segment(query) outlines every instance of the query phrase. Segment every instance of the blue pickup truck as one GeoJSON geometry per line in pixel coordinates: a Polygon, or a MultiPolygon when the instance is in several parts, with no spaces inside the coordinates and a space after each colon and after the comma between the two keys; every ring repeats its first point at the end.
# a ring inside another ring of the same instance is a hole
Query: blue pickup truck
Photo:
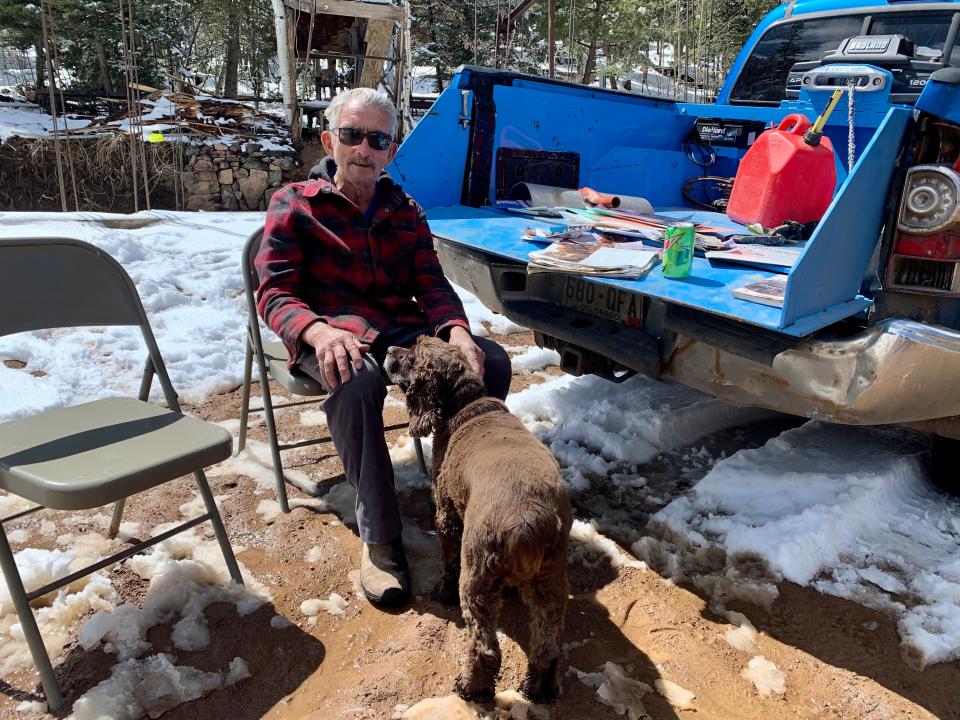
{"type": "Polygon", "coordinates": [[[475,67],[463,67],[400,148],[390,172],[426,209],[447,276],[479,297],[488,307],[535,331],[538,344],[558,350],[565,372],[592,373],[617,381],[634,372],[677,381],[739,406],[756,406],[835,423],[908,425],[932,433],[935,461],[955,454],[960,436],[960,2],[792,0],[773,9],[748,38],[714,104],[689,103],[475,67]],[[532,244],[523,238],[526,227],[541,225],[550,233],[550,219],[516,215],[496,205],[523,182],[644,197],[658,215],[702,222],[730,222],[705,195],[699,201],[689,190],[705,177],[732,178],[755,133],[795,112],[816,119],[838,87],[844,91],[824,130],[836,153],[837,182],[831,205],[802,244],[792,267],[767,267],[717,262],[697,255],[688,279],[668,279],[655,269],[639,281],[526,271],[532,244]],[[731,290],[779,275],[787,277],[781,308],[734,297],[731,290]]]}

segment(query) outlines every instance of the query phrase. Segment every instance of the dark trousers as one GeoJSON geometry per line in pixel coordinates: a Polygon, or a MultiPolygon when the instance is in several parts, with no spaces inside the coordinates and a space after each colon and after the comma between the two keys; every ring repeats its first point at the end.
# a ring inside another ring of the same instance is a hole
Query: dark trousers
{"type": "MultiPolygon", "coordinates": [[[[380,335],[364,358],[364,368],[358,372],[351,364],[352,380],[340,384],[327,395],[323,404],[329,431],[344,468],[345,476],[357,491],[356,511],[360,537],[366,543],[388,543],[399,537],[401,532],[401,521],[394,481],[394,473],[385,437],[382,413],[388,386],[380,369],[387,350],[391,346],[410,347],[419,335],[432,334],[430,328],[401,326],[389,328],[380,335]]],[[[487,339],[474,337],[474,341],[485,354],[484,379],[489,395],[506,399],[511,377],[511,363],[506,351],[496,343],[487,339]]],[[[298,368],[323,384],[316,356],[311,348],[306,348],[298,360],[298,368]]]]}

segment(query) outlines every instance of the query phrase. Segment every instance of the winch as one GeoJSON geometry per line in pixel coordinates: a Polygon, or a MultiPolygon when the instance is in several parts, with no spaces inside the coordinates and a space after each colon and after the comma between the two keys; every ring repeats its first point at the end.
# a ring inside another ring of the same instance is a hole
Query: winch
{"type": "Polygon", "coordinates": [[[913,104],[919,96],[932,73],[944,67],[944,60],[942,52],[916,46],[911,39],[901,34],[886,35],[860,35],[844,39],[835,51],[824,54],[819,60],[797,63],[792,66],[787,78],[786,99],[799,99],[801,89],[814,90],[831,90],[837,87],[844,87],[853,79],[857,92],[887,92],[894,103],[913,104]]]}

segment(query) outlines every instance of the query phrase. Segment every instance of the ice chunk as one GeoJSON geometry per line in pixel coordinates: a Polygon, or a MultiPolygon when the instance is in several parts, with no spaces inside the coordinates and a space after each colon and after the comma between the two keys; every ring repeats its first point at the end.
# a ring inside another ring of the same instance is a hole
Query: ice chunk
{"type": "Polygon", "coordinates": [[[579,671],[571,666],[570,670],[585,684],[596,689],[601,702],[613,708],[618,715],[627,714],[629,720],[651,720],[642,703],[643,695],[653,692],[653,688],[647,684],[628,677],[622,667],[608,660],[601,671],[597,673],[587,673],[579,671]]]}
{"type": "Polygon", "coordinates": [[[694,693],[683,688],[670,680],[662,679],[656,679],[654,682],[657,692],[665,698],[671,705],[680,709],[688,709],[692,708],[691,702],[696,697],[694,693]]]}
{"type": "Polygon", "coordinates": [[[732,611],[726,613],[729,621],[738,627],[725,631],[724,638],[728,644],[735,648],[744,652],[751,653],[755,651],[757,636],[757,631],[750,621],[745,615],[732,611]]]}
{"type": "Polygon", "coordinates": [[[786,689],[785,676],[774,663],[761,656],[755,656],[749,662],[747,668],[740,673],[742,677],[751,681],[762,696],[768,696],[773,693],[782,694],[786,689]]]}
{"type": "Polygon", "coordinates": [[[180,704],[199,698],[213,690],[230,686],[251,675],[243,658],[234,658],[225,672],[205,672],[189,666],[177,666],[171,655],[159,654],[142,659],[130,659],[117,664],[111,669],[111,677],[103,681],[78,699],[68,720],[137,720],[145,715],[155,719],[180,704]]]}
{"type": "Polygon", "coordinates": [[[303,601],[300,606],[301,612],[308,616],[317,616],[322,610],[332,615],[339,616],[344,616],[347,605],[346,601],[343,597],[336,593],[331,593],[328,599],[311,599],[303,601]]]}

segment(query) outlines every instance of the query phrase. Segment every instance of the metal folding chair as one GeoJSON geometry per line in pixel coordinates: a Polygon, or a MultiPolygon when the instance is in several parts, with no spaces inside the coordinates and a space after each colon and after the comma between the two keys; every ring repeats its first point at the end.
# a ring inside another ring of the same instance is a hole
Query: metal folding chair
{"type": "MultiPolygon", "coordinates": [[[[247,435],[253,361],[257,363],[265,422],[268,433],[278,501],[283,512],[289,512],[289,507],[280,452],[286,449],[324,442],[325,437],[313,441],[281,444],[278,439],[274,410],[320,402],[326,392],[320,383],[310,376],[287,367],[288,354],[282,342],[263,342],[254,292],[259,285],[254,262],[260,247],[263,233],[262,227],[252,234],[245,244],[241,260],[248,314],[248,326],[242,390],[240,428],[237,453],[244,449],[247,435]],[[269,377],[273,379],[290,394],[314,398],[309,400],[293,401],[278,405],[273,404],[268,381],[269,377]]],[[[421,474],[429,475],[420,438],[414,438],[415,449],[421,474]]]]}
{"type": "Polygon", "coordinates": [[[62,707],[63,697],[29,602],[126,558],[206,521],[211,522],[232,580],[242,584],[241,574],[203,469],[231,456],[231,435],[223,428],[183,415],[134,284],[120,265],[106,253],[85,242],[68,239],[0,239],[0,337],[19,332],[60,327],[138,325],[149,353],[138,399],[111,397],[0,424],[0,488],[37,504],[0,520],[0,565],[51,710],[62,707]],[[193,473],[207,513],[30,592],[26,592],[2,524],[41,509],[70,510],[89,509],[116,502],[111,530],[116,533],[126,498],[189,473],[193,473]],[[168,408],[147,402],[154,375],[158,378],[168,408]]]}

